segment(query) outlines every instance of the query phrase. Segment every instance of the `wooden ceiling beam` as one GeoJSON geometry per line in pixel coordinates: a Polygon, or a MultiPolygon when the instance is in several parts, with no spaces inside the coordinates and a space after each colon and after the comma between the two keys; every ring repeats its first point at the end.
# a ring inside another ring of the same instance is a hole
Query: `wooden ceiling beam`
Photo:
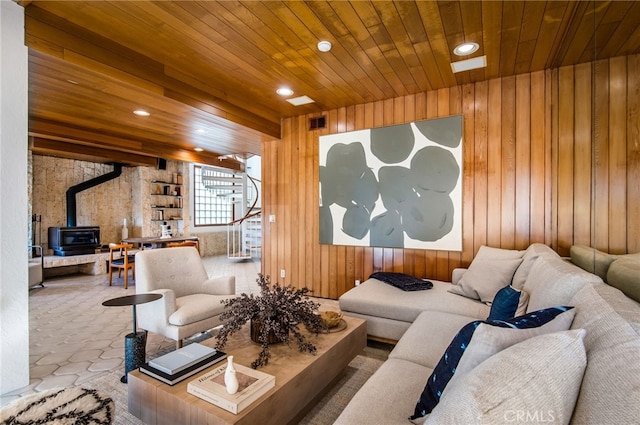
{"type": "Polygon", "coordinates": [[[264,116],[246,110],[222,98],[187,84],[169,75],[172,71],[162,64],[91,32],[86,29],[59,18],[37,7],[27,7],[25,23],[26,31],[26,43],[28,47],[60,58],[71,63],[87,67],[96,64],[96,71],[116,79],[123,79],[124,72],[127,84],[138,84],[142,90],[147,90],[151,87],[159,87],[162,91],[161,95],[170,98],[193,99],[189,106],[200,105],[208,105],[205,112],[250,128],[272,137],[280,138],[280,125],[279,118],[272,116],[273,112],[269,110],[261,111],[264,116]]]}
{"type": "Polygon", "coordinates": [[[120,151],[83,145],[60,140],[31,136],[31,149],[33,153],[42,155],[55,156],[93,162],[103,163],[112,162],[118,162],[126,165],[139,166],[155,166],[157,162],[157,158],[130,153],[120,152],[120,151]]]}
{"type": "Polygon", "coordinates": [[[49,150],[61,156],[66,152],[68,157],[74,157],[74,155],[92,155],[96,158],[112,158],[111,160],[98,162],[111,162],[115,160],[114,155],[124,158],[132,157],[131,161],[121,160],[136,165],[146,165],[155,164],[156,158],[162,158],[218,166],[240,171],[244,170],[244,163],[231,159],[220,160],[223,154],[212,152],[199,152],[178,148],[172,145],[146,140],[135,140],[99,133],[84,129],[75,128],[50,122],[30,120],[29,125],[29,136],[39,143],[33,145],[34,152],[49,150]],[[151,158],[150,162],[142,157],[151,158]]]}

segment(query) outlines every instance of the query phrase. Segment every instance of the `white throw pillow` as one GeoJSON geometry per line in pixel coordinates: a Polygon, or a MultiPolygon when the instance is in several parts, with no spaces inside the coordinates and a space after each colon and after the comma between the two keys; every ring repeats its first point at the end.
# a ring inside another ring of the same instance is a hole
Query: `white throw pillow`
{"type": "Polygon", "coordinates": [[[485,260],[476,258],[472,262],[468,269],[463,275],[457,285],[452,285],[449,292],[487,303],[492,302],[495,295],[501,288],[510,285],[511,281],[516,270],[522,261],[521,258],[512,259],[490,260],[485,260]]]}
{"type": "Polygon", "coordinates": [[[560,314],[549,322],[541,326],[527,329],[498,327],[485,323],[480,324],[476,329],[456,368],[456,372],[448,385],[456,380],[464,378],[464,376],[485,360],[497,353],[511,346],[536,336],[562,331],[569,330],[575,316],[575,309],[572,308],[560,314]]]}
{"type": "Polygon", "coordinates": [[[498,424],[515,422],[568,424],[573,411],[586,365],[586,356],[583,339],[585,334],[584,330],[580,329],[543,335],[531,338],[510,347],[489,358],[473,370],[464,378],[447,387],[440,402],[426,419],[425,424],[498,424]]]}
{"type": "Polygon", "coordinates": [[[474,260],[509,260],[518,259],[522,258],[526,250],[513,250],[490,247],[482,245],[479,250],[474,259],[474,260]]]}
{"type": "Polygon", "coordinates": [[[551,308],[534,312],[518,317],[504,320],[474,321],[469,323],[460,329],[447,348],[430,375],[410,417],[415,423],[431,411],[439,403],[442,396],[449,384],[456,376],[460,377],[499,350],[517,342],[523,338],[529,338],[542,333],[568,329],[572,322],[574,316],[573,312],[566,314],[573,307],[561,306],[551,308]],[[526,332],[520,334],[494,333],[486,327],[508,328],[508,330],[522,330],[526,332]],[[460,365],[467,351],[471,352],[466,360],[467,365],[460,365]],[[475,332],[480,328],[482,336],[475,338],[475,332]],[[485,336],[489,339],[487,343],[483,340],[485,336]],[[475,343],[479,344],[478,348],[473,347],[475,343]],[[545,326],[555,321],[553,325],[545,326]]]}
{"type": "Polygon", "coordinates": [[[522,257],[522,262],[514,274],[512,282],[512,286],[517,289],[522,289],[526,281],[528,275],[534,263],[539,256],[545,255],[549,257],[554,257],[559,258],[558,254],[546,245],[538,243],[534,243],[529,246],[522,257]]]}

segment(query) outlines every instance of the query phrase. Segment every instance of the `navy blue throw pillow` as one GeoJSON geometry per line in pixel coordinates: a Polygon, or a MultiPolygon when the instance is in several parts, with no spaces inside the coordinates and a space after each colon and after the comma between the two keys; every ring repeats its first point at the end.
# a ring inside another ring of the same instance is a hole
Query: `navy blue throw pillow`
{"type": "Polygon", "coordinates": [[[374,272],[370,277],[389,284],[405,291],[413,291],[431,289],[433,286],[432,282],[414,277],[403,273],[391,272],[374,272]]]}
{"type": "Polygon", "coordinates": [[[496,294],[492,303],[490,313],[487,320],[503,320],[515,317],[520,302],[520,298],[523,293],[515,289],[509,285],[499,290],[496,294]]]}
{"type": "Polygon", "coordinates": [[[518,329],[527,329],[539,327],[551,321],[560,314],[574,307],[560,306],[540,310],[517,317],[504,320],[478,320],[465,325],[455,336],[436,366],[427,383],[417,403],[413,414],[409,419],[413,420],[428,415],[438,403],[446,386],[454,375],[461,358],[469,344],[476,329],[480,324],[485,323],[493,326],[518,329]]]}

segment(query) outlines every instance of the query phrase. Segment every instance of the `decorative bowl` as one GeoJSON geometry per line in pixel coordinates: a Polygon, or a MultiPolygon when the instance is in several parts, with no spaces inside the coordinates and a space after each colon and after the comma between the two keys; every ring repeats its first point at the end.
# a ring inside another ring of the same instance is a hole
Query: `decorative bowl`
{"type": "Polygon", "coordinates": [[[325,311],[320,313],[322,319],[325,324],[328,328],[332,328],[338,325],[342,319],[343,318],[343,314],[338,312],[332,311],[325,311]]]}

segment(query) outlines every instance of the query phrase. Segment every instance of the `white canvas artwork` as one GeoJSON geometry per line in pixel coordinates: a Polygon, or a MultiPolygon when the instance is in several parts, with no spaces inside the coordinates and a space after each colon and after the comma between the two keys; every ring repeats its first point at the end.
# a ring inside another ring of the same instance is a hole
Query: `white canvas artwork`
{"type": "Polygon", "coordinates": [[[462,251],[462,114],[447,117],[390,126],[323,136],[319,138],[320,185],[319,226],[321,244],[446,250],[462,251]]]}

